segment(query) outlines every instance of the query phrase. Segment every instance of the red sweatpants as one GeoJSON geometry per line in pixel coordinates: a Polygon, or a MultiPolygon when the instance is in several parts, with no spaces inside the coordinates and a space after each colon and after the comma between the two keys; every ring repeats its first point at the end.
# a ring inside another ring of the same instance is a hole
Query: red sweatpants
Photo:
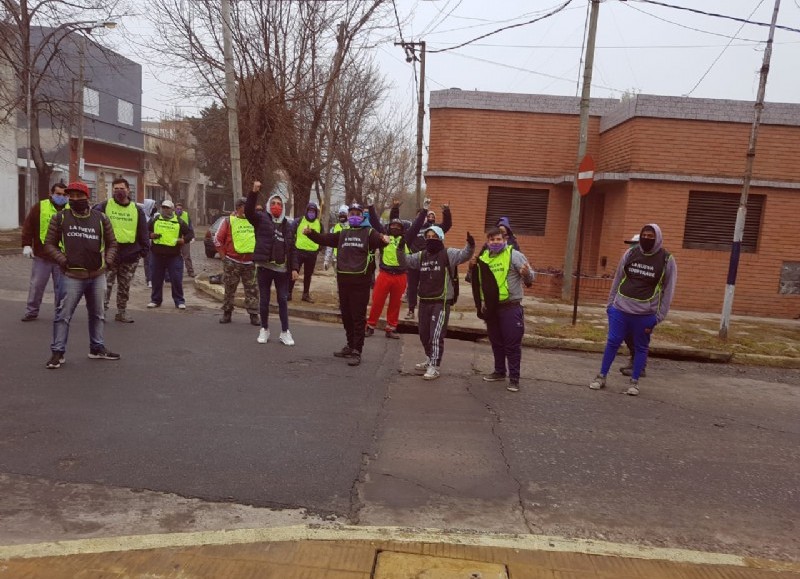
{"type": "Polygon", "coordinates": [[[378,275],[374,286],[372,298],[372,304],[366,325],[374,329],[383,310],[387,295],[389,296],[389,303],[387,313],[387,322],[385,328],[387,331],[396,329],[398,324],[402,298],[404,292],[406,287],[406,273],[394,275],[381,270],[378,275]]]}

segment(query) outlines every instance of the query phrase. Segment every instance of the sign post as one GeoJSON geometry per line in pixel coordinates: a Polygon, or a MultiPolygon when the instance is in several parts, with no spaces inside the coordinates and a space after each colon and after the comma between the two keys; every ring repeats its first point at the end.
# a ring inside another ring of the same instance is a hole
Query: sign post
{"type": "MultiPolygon", "coordinates": [[[[581,273],[582,254],[584,241],[584,224],[585,204],[584,199],[590,191],[594,180],[595,165],[593,159],[590,155],[586,155],[579,165],[576,177],[578,190],[580,194],[580,208],[578,249],[576,275],[574,290],[572,325],[576,325],[580,285],[581,273]]],[[[566,276],[572,272],[565,272],[566,276]]]]}

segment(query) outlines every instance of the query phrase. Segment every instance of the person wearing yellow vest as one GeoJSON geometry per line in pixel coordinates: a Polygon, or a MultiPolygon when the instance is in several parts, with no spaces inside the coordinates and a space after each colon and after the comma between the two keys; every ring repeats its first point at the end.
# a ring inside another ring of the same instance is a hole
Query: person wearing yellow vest
{"type": "Polygon", "coordinates": [[[49,258],[58,263],[63,273],[59,285],[57,306],[53,326],[53,339],[51,345],[51,357],[46,364],[47,369],[56,369],[65,363],[65,353],[72,318],[81,298],[85,297],[88,320],[90,347],[88,357],[92,359],[119,360],[120,355],[107,350],[104,340],[104,319],[103,300],[106,284],[105,276],[106,264],[116,261],[117,244],[111,223],[106,215],[90,208],[88,186],[81,182],[73,182],[64,189],[69,197],[70,208],[58,213],[51,218],[45,238],[44,251],[49,258]]]}
{"type": "Polygon", "coordinates": [[[247,219],[244,212],[246,198],[241,198],[236,202],[234,213],[230,215],[228,219],[223,220],[218,229],[214,241],[215,246],[222,260],[223,268],[224,299],[222,309],[223,315],[218,322],[225,324],[231,322],[235,296],[240,280],[244,288],[245,294],[245,307],[250,317],[250,323],[255,326],[260,326],[258,289],[256,281],[256,271],[253,256],[256,240],[254,227],[247,219]]]}
{"type": "Polygon", "coordinates": [[[189,232],[185,239],[185,244],[181,245],[180,252],[185,264],[187,274],[193,279],[195,276],[193,264],[191,257],[191,244],[194,240],[194,231],[192,222],[190,216],[187,211],[185,211],[181,202],[177,202],[175,205],[175,213],[179,219],[183,221],[188,228],[189,232]]]}
{"type": "Polygon", "coordinates": [[[125,178],[117,178],[112,183],[112,198],[103,202],[94,208],[106,214],[111,222],[118,244],[116,262],[107,264],[107,285],[103,309],[107,310],[113,290],[115,279],[118,283],[116,298],[117,311],[115,321],[131,324],[134,320],[128,316],[126,309],[130,293],[130,287],[138,265],[139,259],[145,256],[149,250],[149,238],[144,210],[130,199],[130,186],[125,178]]]}
{"type": "Polygon", "coordinates": [[[519,391],[522,339],[524,332],[524,311],[521,303],[523,296],[523,284],[529,288],[533,283],[535,275],[525,255],[513,248],[504,238],[503,232],[497,227],[488,232],[486,244],[478,256],[471,261],[472,288],[478,316],[485,321],[494,357],[494,371],[483,378],[486,382],[506,381],[506,362],[508,366],[508,391],[515,392],[519,391]]]}
{"type": "MultiPolygon", "coordinates": [[[[296,233],[295,246],[299,263],[303,268],[303,287],[302,302],[314,303],[310,295],[310,283],[316,264],[320,245],[312,240],[304,233],[305,228],[322,234],[323,228],[319,216],[319,206],[311,201],[306,207],[306,211],[300,220],[296,222],[296,233]]],[[[290,284],[288,298],[291,302],[295,283],[294,279],[290,284]]]]}
{"type": "Polygon", "coordinates": [[[182,286],[183,276],[183,260],[180,252],[189,233],[189,229],[185,222],[174,213],[175,204],[168,199],[161,202],[161,211],[148,224],[152,245],[151,249],[152,257],[152,279],[151,300],[146,307],[151,308],[160,307],[163,297],[163,288],[165,276],[168,271],[171,281],[171,288],[172,297],[176,307],[182,310],[186,309],[182,286]]]}
{"type": "Polygon", "coordinates": [[[52,216],[68,206],[68,198],[65,193],[65,184],[57,183],[51,187],[49,197],[33,205],[25,219],[22,227],[21,238],[24,256],[33,259],[26,310],[22,322],[34,321],[38,318],[40,307],[48,281],[53,278],[54,304],[58,301],[57,293],[61,272],[57,264],[45,256],[43,248],[46,233],[52,216]]]}

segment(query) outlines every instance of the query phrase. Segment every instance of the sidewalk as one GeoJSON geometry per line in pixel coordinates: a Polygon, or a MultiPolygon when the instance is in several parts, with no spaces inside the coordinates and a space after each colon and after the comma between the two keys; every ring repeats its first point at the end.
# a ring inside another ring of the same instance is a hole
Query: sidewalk
{"type": "Polygon", "coordinates": [[[475,534],[395,528],[375,528],[332,525],[140,536],[61,542],[0,548],[0,577],[63,579],[104,577],[223,578],[264,577],[286,579],[304,578],[347,579],[628,579],[639,578],[660,579],[784,579],[800,577],[800,564],[751,559],[730,555],[541,536],[475,534]]]}
{"type": "MultiPolygon", "coordinates": [[[[678,311],[671,311],[668,318],[654,333],[650,353],[654,357],[716,363],[731,363],[761,365],[788,368],[800,368],[800,321],[734,316],[731,325],[731,339],[725,344],[716,338],[720,316],[713,314],[678,311]]],[[[579,306],[577,328],[571,325],[572,305],[526,296],[523,300],[526,317],[526,332],[522,344],[531,347],[598,352],[604,351],[607,325],[605,307],[596,305],[579,306]]],[[[302,282],[298,280],[289,315],[335,323],[340,321],[335,273],[317,268],[311,283],[312,304],[300,301],[302,282]]],[[[462,279],[460,297],[450,316],[447,337],[471,340],[486,339],[485,324],[476,317],[470,287],[462,279]]],[[[200,275],[195,280],[196,289],[221,302],[224,296],[223,285],[209,283],[207,275],[200,275]]],[[[417,321],[403,319],[408,307],[404,303],[398,330],[402,333],[417,333],[417,321]]],[[[240,285],[235,305],[244,308],[243,291],[240,285]]],[[[243,315],[238,309],[234,314],[234,322],[243,315]]],[[[274,294],[270,307],[277,308],[274,294]]],[[[381,329],[385,320],[385,315],[379,323],[381,329]]]]}

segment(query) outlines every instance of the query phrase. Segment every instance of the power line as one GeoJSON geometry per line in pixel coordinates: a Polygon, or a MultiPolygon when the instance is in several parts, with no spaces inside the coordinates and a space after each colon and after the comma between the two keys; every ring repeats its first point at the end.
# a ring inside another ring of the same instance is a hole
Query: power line
{"type": "Polygon", "coordinates": [[[506,30],[528,25],[542,20],[548,17],[552,16],[566,8],[573,0],[566,0],[565,2],[555,9],[541,16],[525,22],[515,24],[500,28],[472,39],[463,43],[446,48],[430,51],[430,53],[439,53],[457,49],[473,43],[484,38],[497,34],[506,30]]]}
{"type": "MultiPolygon", "coordinates": [[[[688,97],[693,93],[707,76],[726,51],[738,34],[744,27],[746,23],[742,23],[739,27],[737,31],[728,43],[712,62],[692,88],[684,96],[688,97]]],[[[748,17],[749,20],[762,4],[764,0],[760,0],[748,17]]]]}
{"type": "MultiPolygon", "coordinates": [[[[706,34],[730,39],[732,37],[728,35],[692,27],[675,21],[664,18],[635,6],[629,2],[624,2],[623,5],[660,21],[686,29],[706,34]]],[[[751,42],[762,43],[764,41],[752,39],[740,39],[751,42]]]]}
{"type": "MultiPolygon", "coordinates": [[[[723,14],[703,11],[698,9],[670,4],[656,0],[636,0],[636,1],[690,12],[712,17],[721,18],[758,26],[767,27],[772,26],[768,23],[765,23],[723,14]]],[[[800,33],[800,29],[776,24],[775,28],[787,31],[800,33]]]]}
{"type": "Polygon", "coordinates": [[[405,42],[403,36],[402,29],[397,9],[396,2],[395,0],[392,0],[392,4],[394,9],[394,13],[396,18],[397,25],[401,43],[405,46],[405,42]]]}

